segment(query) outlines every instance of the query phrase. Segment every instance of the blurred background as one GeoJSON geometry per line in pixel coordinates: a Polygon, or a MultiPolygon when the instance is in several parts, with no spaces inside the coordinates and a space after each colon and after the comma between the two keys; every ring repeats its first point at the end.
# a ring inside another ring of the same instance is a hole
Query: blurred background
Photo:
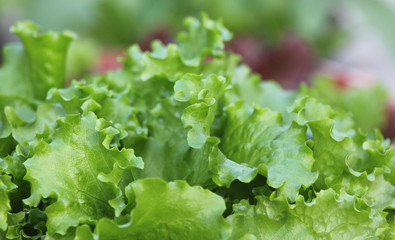
{"type": "Polygon", "coordinates": [[[192,0],[188,1],[180,0],[83,0],[71,0],[65,1],[43,0],[28,1],[16,0],[0,0],[0,46],[11,41],[17,41],[16,37],[9,33],[10,26],[18,20],[30,19],[41,25],[43,31],[68,29],[77,33],[79,37],[72,45],[68,61],[67,78],[74,79],[89,73],[103,72],[121,67],[117,59],[127,47],[134,43],[139,43],[143,50],[149,49],[151,40],[159,39],[165,43],[172,42],[174,34],[183,27],[182,20],[187,16],[198,16],[203,10],[213,19],[222,18],[224,23],[234,34],[233,40],[226,45],[228,49],[242,55],[246,64],[265,79],[274,79],[287,89],[296,89],[301,82],[308,82],[318,74],[323,75],[333,80],[339,88],[368,88],[377,83],[382,84],[388,92],[388,118],[395,122],[395,102],[391,97],[395,91],[395,0],[334,0],[328,1],[306,0],[192,0]]]}

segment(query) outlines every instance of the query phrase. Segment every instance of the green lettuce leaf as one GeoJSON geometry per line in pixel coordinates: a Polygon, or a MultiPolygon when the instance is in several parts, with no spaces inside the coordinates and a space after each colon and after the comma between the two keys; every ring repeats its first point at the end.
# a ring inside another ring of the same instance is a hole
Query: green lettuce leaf
{"type": "Polygon", "coordinates": [[[34,97],[41,100],[45,99],[48,90],[53,87],[63,87],[65,83],[65,70],[66,58],[69,44],[75,37],[75,35],[67,30],[60,34],[53,32],[48,32],[44,34],[39,34],[39,29],[32,21],[25,21],[15,24],[11,29],[11,31],[19,36],[23,42],[24,48],[29,59],[30,79],[30,85],[33,90],[34,97]]]}
{"type": "MultiPolygon", "coordinates": [[[[310,148],[306,145],[306,128],[293,123],[288,129],[282,126],[281,113],[273,112],[267,108],[263,109],[257,106],[253,109],[246,108],[241,101],[227,107],[225,111],[228,115],[228,119],[220,148],[227,158],[239,164],[258,169],[259,173],[268,178],[268,185],[279,189],[279,193],[284,194],[292,201],[297,197],[298,191],[301,186],[307,187],[313,184],[319,175],[311,170],[314,163],[313,153],[310,148]]],[[[218,184],[224,184],[229,186],[230,182],[222,182],[218,184]]],[[[238,176],[234,176],[228,180],[234,180],[238,176]]],[[[250,182],[253,179],[245,179],[250,182]]]]}
{"type": "Polygon", "coordinates": [[[45,214],[41,209],[37,208],[29,208],[28,205],[24,211],[13,214],[14,213],[9,213],[9,222],[8,220],[9,225],[6,234],[6,239],[42,239],[45,237],[46,229],[45,223],[47,218],[45,214]]]}
{"type": "Polygon", "coordinates": [[[11,136],[12,132],[12,125],[23,124],[23,123],[28,122],[32,122],[34,119],[34,114],[35,105],[29,101],[19,97],[13,96],[8,96],[0,95],[0,157],[6,156],[15,148],[15,144],[11,136]],[[6,116],[5,109],[10,107],[14,110],[13,113],[15,117],[11,123],[13,124],[11,125],[6,116]]]}
{"type": "Polygon", "coordinates": [[[385,171],[381,168],[377,168],[374,172],[368,175],[366,172],[358,176],[356,176],[350,173],[344,174],[339,178],[335,179],[329,183],[333,189],[339,192],[343,191],[343,190],[350,194],[354,195],[360,198],[373,210],[378,211],[382,211],[388,209],[395,209],[395,180],[390,174],[389,170],[385,171]]]}
{"type": "Polygon", "coordinates": [[[299,96],[297,92],[284,90],[279,84],[273,81],[262,81],[260,75],[252,74],[250,69],[246,65],[241,65],[234,69],[231,75],[232,90],[226,93],[227,102],[231,103],[241,99],[249,106],[252,107],[258,105],[263,108],[268,108],[274,111],[279,112],[282,114],[284,122],[290,124],[294,118],[294,113],[288,111],[287,107],[292,105],[295,99],[299,96]]]}
{"type": "Polygon", "coordinates": [[[151,118],[147,123],[149,136],[147,140],[144,140],[136,150],[136,154],[140,155],[144,159],[145,167],[141,170],[134,170],[135,174],[140,178],[151,177],[159,177],[165,180],[170,181],[178,179],[185,179],[188,174],[189,168],[185,159],[185,157],[189,148],[186,138],[187,131],[183,127],[180,117],[184,108],[184,107],[177,102],[172,98],[166,98],[160,101],[151,111],[151,118]]]}
{"type": "Polygon", "coordinates": [[[391,166],[390,162],[395,153],[388,145],[380,133],[374,132],[370,134],[365,134],[355,130],[354,125],[347,117],[334,111],[327,105],[318,102],[312,98],[301,98],[296,101],[291,110],[298,114],[296,119],[299,124],[308,126],[312,134],[312,140],[314,141],[313,152],[315,161],[312,169],[319,172],[319,176],[314,186],[318,189],[326,189],[331,186],[330,182],[334,179],[340,178],[344,174],[350,174],[357,177],[364,173],[370,174],[378,167],[391,166]]]}
{"type": "MultiPolygon", "coordinates": [[[[70,86],[64,88],[66,54],[72,36],[69,32],[40,34],[32,22],[20,22],[11,29],[21,37],[23,45],[10,45],[4,50],[5,63],[0,69],[0,105],[0,239],[274,239],[380,239],[393,237],[395,185],[395,151],[379,131],[363,132],[381,124],[379,119],[361,122],[368,110],[380,101],[369,102],[369,93],[379,94],[377,90],[345,91],[331,100],[329,91],[336,90],[325,83],[314,83],[312,87],[303,86],[298,91],[286,91],[274,82],[264,81],[240,63],[241,57],[225,51],[224,45],[232,36],[219,20],[215,22],[203,14],[200,19],[189,18],[185,20],[187,31],[177,34],[176,43],[165,45],[158,41],[152,42],[152,52],[143,52],[135,45],[128,49],[121,69],[71,82],[70,86]],[[358,100],[369,105],[366,109],[361,109],[358,100]]],[[[379,114],[379,107],[370,113],[379,114]]]]}
{"type": "Polygon", "coordinates": [[[95,231],[99,239],[119,239],[123,238],[134,239],[226,239],[230,236],[231,230],[230,226],[222,216],[225,206],[223,199],[219,196],[198,186],[194,187],[190,187],[185,181],[177,181],[168,183],[159,179],[152,179],[151,178],[136,181],[131,184],[130,189],[133,193],[136,206],[132,211],[130,216],[130,220],[127,224],[119,225],[108,219],[104,219],[99,222],[95,231]]]}
{"type": "Polygon", "coordinates": [[[29,77],[29,63],[27,58],[26,53],[21,43],[11,43],[4,46],[3,51],[3,64],[0,69],[0,82],[2,87],[0,89],[0,95],[15,96],[22,96],[26,98],[30,98],[33,97],[32,84],[29,77]]]}
{"type": "Polygon", "coordinates": [[[299,91],[301,95],[307,95],[316,98],[321,102],[330,105],[335,110],[339,112],[344,112],[351,113],[357,127],[361,128],[365,132],[369,132],[377,128],[382,128],[386,120],[386,106],[388,99],[386,91],[382,86],[377,85],[367,89],[353,87],[341,88],[336,85],[335,81],[323,77],[319,77],[313,81],[311,87],[302,86],[299,91]]]}
{"type": "Polygon", "coordinates": [[[114,144],[119,144],[119,140],[124,139],[125,137],[129,138],[124,140],[129,147],[129,142],[132,142],[139,138],[145,138],[147,134],[147,129],[142,127],[137,115],[139,112],[136,107],[131,106],[127,90],[119,93],[108,89],[108,87],[97,82],[88,82],[84,80],[82,81],[73,81],[67,89],[51,89],[48,94],[48,101],[59,104],[65,109],[67,114],[81,113],[83,116],[91,112],[95,113],[99,118],[103,118],[112,122],[117,129],[121,131],[121,134],[114,139],[114,144]]]}
{"type": "Polygon", "coordinates": [[[3,175],[0,175],[0,229],[5,230],[7,229],[7,217],[8,213],[11,209],[9,197],[9,192],[17,187],[13,182],[12,184],[11,178],[10,176],[1,174],[3,175]]]}
{"type": "Polygon", "coordinates": [[[232,37],[232,33],[227,29],[223,26],[221,21],[215,21],[209,18],[208,18],[206,14],[202,14],[200,21],[195,18],[189,17],[184,20],[184,25],[188,28],[188,32],[180,32],[177,36],[177,40],[179,43],[180,50],[183,62],[189,66],[196,66],[200,65],[206,56],[210,56],[217,57],[223,55],[224,41],[229,41],[232,37]]]}
{"type": "Polygon", "coordinates": [[[8,217],[7,221],[8,227],[6,231],[4,231],[0,229],[0,237],[2,237],[4,239],[9,239],[14,240],[18,239],[18,240],[22,239],[22,235],[20,232],[21,225],[20,223],[24,221],[25,213],[23,212],[18,212],[20,213],[12,214],[14,213],[10,213],[6,216],[8,217]]]}
{"type": "Polygon", "coordinates": [[[184,109],[181,119],[185,128],[191,128],[188,133],[188,143],[191,147],[198,148],[202,147],[206,140],[210,135],[210,128],[215,118],[219,100],[224,93],[227,85],[225,78],[213,75],[209,75],[206,79],[198,75],[189,75],[191,74],[185,76],[176,82],[174,86],[176,100],[182,102],[189,102],[191,105],[184,109]]]}
{"type": "Polygon", "coordinates": [[[56,120],[60,117],[65,115],[63,108],[61,106],[53,104],[42,104],[37,107],[34,120],[28,122],[20,118],[14,108],[9,106],[5,107],[5,115],[7,119],[11,126],[11,130],[13,138],[20,144],[22,144],[25,142],[29,142],[34,140],[37,134],[42,134],[47,131],[52,132],[56,125],[56,120]]]}
{"type": "Polygon", "coordinates": [[[242,201],[233,207],[234,213],[226,219],[233,225],[232,239],[239,239],[248,234],[252,234],[258,239],[366,239],[379,239],[384,237],[385,233],[388,229],[388,225],[384,217],[379,214],[373,215],[367,210],[359,210],[355,208],[356,197],[348,195],[339,196],[332,190],[326,190],[318,193],[316,198],[310,203],[306,203],[301,195],[297,198],[295,205],[289,205],[287,201],[283,198],[271,199],[261,196],[257,197],[258,202],[256,206],[251,205],[246,201],[242,201]]]}
{"type": "Polygon", "coordinates": [[[230,40],[233,35],[218,21],[214,21],[202,13],[200,21],[193,18],[187,18],[184,23],[187,27],[189,31],[179,33],[177,40],[178,44],[169,44],[165,47],[160,41],[154,41],[151,46],[152,52],[141,53],[140,49],[135,46],[131,47],[128,51],[129,55],[124,61],[127,69],[140,73],[139,79],[147,80],[155,76],[166,78],[173,82],[180,78],[186,73],[195,73],[206,72],[202,68],[206,66],[210,70],[214,64],[217,69],[213,69],[218,73],[218,66],[218,62],[204,64],[204,62],[207,57],[221,58],[226,56],[223,50],[225,45],[224,42],[230,40]]]}
{"type": "Polygon", "coordinates": [[[142,159],[135,157],[132,149],[123,149],[109,148],[107,137],[113,138],[109,133],[113,132],[120,133],[113,127],[103,128],[103,121],[97,119],[95,114],[91,113],[82,118],[78,115],[67,115],[65,119],[57,121],[60,126],[56,132],[51,143],[41,142],[37,145],[35,155],[24,163],[28,172],[24,179],[30,182],[32,187],[31,196],[25,200],[26,205],[37,206],[41,198],[53,198],[58,200],[46,208],[48,233],[54,233],[65,234],[67,229],[72,226],[76,226],[80,223],[93,223],[105,216],[110,217],[114,216],[114,210],[109,201],[116,198],[122,192],[117,186],[118,182],[104,182],[99,180],[103,174],[111,174],[116,167],[125,170],[131,167],[143,168],[142,159]]]}

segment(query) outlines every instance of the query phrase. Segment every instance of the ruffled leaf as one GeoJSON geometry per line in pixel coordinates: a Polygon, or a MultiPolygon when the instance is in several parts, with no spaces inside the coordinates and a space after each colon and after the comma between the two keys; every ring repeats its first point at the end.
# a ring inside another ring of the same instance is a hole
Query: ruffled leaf
{"type": "Polygon", "coordinates": [[[11,31],[19,36],[22,41],[30,63],[31,85],[35,98],[42,100],[45,99],[48,90],[53,87],[62,87],[65,83],[65,67],[68,48],[70,43],[75,37],[75,35],[67,30],[60,34],[53,32],[49,32],[42,34],[39,33],[39,29],[32,21],[25,21],[15,24],[11,29],[11,31]]]}
{"type": "Polygon", "coordinates": [[[9,192],[17,187],[16,185],[12,183],[11,178],[10,176],[4,175],[0,175],[0,229],[5,230],[7,229],[7,219],[8,213],[11,209],[10,203],[9,196],[8,197],[9,192]]]}
{"type": "MultiPolygon", "coordinates": [[[[311,149],[306,144],[306,128],[293,124],[287,129],[283,129],[281,114],[257,107],[253,109],[244,108],[242,101],[227,107],[228,121],[226,125],[222,143],[220,148],[227,158],[239,164],[258,169],[259,173],[268,178],[268,182],[269,186],[279,189],[279,193],[285,194],[292,201],[297,197],[300,186],[308,187],[314,183],[318,175],[317,173],[311,170],[314,161],[311,149]]],[[[218,183],[229,185],[230,181],[218,183]]],[[[236,179],[238,176],[234,176],[228,180],[236,179]]]]}
{"type": "Polygon", "coordinates": [[[370,216],[370,212],[365,210],[361,211],[355,208],[355,197],[349,195],[337,196],[333,190],[326,190],[318,193],[316,198],[310,203],[305,203],[303,197],[299,196],[296,200],[295,205],[289,205],[287,201],[283,198],[271,199],[261,196],[257,197],[258,202],[255,207],[244,201],[233,206],[234,213],[226,219],[233,225],[232,239],[238,239],[248,234],[252,234],[259,239],[363,239],[379,239],[384,237],[385,233],[388,229],[388,225],[384,217],[379,214],[370,216]]]}
{"type": "Polygon", "coordinates": [[[67,229],[72,226],[76,226],[80,223],[94,223],[103,216],[112,217],[114,214],[114,210],[108,201],[115,198],[120,194],[120,189],[116,187],[118,183],[101,182],[97,177],[101,174],[110,174],[116,165],[124,169],[131,167],[143,168],[142,159],[134,157],[133,150],[127,149],[119,150],[115,148],[107,149],[103,143],[105,136],[101,132],[105,130],[97,129],[97,118],[92,112],[83,117],[76,115],[67,115],[65,119],[57,122],[60,126],[56,132],[51,143],[41,142],[37,145],[35,155],[24,163],[27,170],[25,178],[32,186],[31,196],[24,201],[29,205],[36,206],[41,198],[53,198],[58,200],[45,210],[48,217],[47,225],[49,233],[56,233],[65,234],[67,229]],[[41,166],[46,166],[44,170],[41,166]]]}
{"type": "Polygon", "coordinates": [[[181,118],[185,128],[191,128],[188,133],[188,143],[191,147],[200,148],[205,142],[210,135],[211,126],[213,123],[216,113],[219,99],[222,97],[227,86],[225,78],[213,75],[211,75],[206,78],[202,78],[201,76],[188,74],[176,82],[174,87],[175,93],[175,100],[183,102],[188,102],[192,104],[185,109],[181,118]]]}
{"type": "Polygon", "coordinates": [[[159,179],[151,179],[147,179],[139,180],[131,184],[131,189],[135,197],[136,207],[132,210],[129,224],[118,225],[109,219],[104,219],[99,222],[95,231],[100,239],[111,239],[115,238],[136,239],[228,239],[232,229],[222,216],[225,206],[223,199],[219,196],[198,186],[194,187],[190,187],[185,181],[177,181],[168,183],[159,179]]]}

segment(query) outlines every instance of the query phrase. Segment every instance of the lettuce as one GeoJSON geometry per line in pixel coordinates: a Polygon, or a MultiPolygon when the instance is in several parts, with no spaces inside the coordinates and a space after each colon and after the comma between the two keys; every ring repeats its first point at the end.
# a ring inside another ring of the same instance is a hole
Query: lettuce
{"type": "Polygon", "coordinates": [[[372,215],[368,210],[357,211],[354,207],[355,197],[346,194],[340,197],[336,197],[336,193],[331,189],[318,192],[316,197],[313,202],[309,203],[305,202],[302,196],[298,197],[293,207],[290,207],[287,201],[283,198],[271,199],[264,196],[257,196],[257,205],[251,206],[247,201],[243,200],[239,203],[234,205],[234,213],[226,219],[232,223],[234,231],[231,239],[253,239],[252,235],[259,239],[318,239],[322,238],[327,239],[365,239],[375,236],[380,235],[382,230],[387,226],[385,219],[379,216],[372,215]]]}
{"type": "Polygon", "coordinates": [[[151,52],[142,52],[136,44],[127,49],[122,69],[73,81],[66,89],[64,74],[68,46],[73,36],[71,32],[41,34],[32,22],[17,23],[11,30],[21,37],[23,43],[7,45],[4,50],[5,63],[0,69],[0,207],[0,239],[260,239],[379,239],[392,238],[394,234],[393,212],[395,195],[395,151],[376,128],[381,121],[362,121],[369,108],[355,110],[352,104],[342,107],[350,99],[359,99],[354,92],[346,92],[343,99],[329,99],[332,89],[325,90],[320,83],[294,91],[285,91],[273,82],[264,82],[246,66],[240,64],[240,57],[224,50],[225,43],[232,35],[219,21],[215,21],[202,14],[201,19],[187,18],[184,23],[188,30],[177,35],[177,42],[166,45],[154,40],[151,52]]]}

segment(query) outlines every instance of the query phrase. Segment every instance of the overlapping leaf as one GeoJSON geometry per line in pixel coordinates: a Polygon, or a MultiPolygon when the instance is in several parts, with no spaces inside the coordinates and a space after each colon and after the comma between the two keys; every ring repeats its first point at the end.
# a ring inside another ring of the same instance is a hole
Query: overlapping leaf
{"type": "Polygon", "coordinates": [[[66,31],[60,34],[53,32],[48,32],[44,34],[39,34],[39,29],[32,21],[25,21],[15,24],[11,29],[11,31],[18,35],[21,39],[24,45],[24,48],[29,59],[30,79],[30,85],[33,90],[34,97],[41,100],[45,99],[48,90],[53,87],[62,87],[65,83],[65,71],[66,57],[69,44],[75,37],[73,33],[66,31]]]}
{"type": "Polygon", "coordinates": [[[388,225],[384,217],[379,214],[371,216],[369,211],[360,211],[355,208],[355,197],[347,195],[341,196],[337,196],[333,190],[320,191],[312,203],[305,203],[303,197],[299,196],[296,200],[295,205],[289,205],[287,201],[283,198],[275,199],[270,199],[266,197],[257,197],[258,202],[256,206],[251,206],[247,201],[242,201],[238,204],[234,205],[234,214],[230,215],[227,219],[233,226],[232,239],[239,239],[242,237],[253,236],[259,239],[366,239],[370,238],[374,239],[383,238],[388,229],[388,225]]]}
{"type": "MultiPolygon", "coordinates": [[[[241,101],[226,108],[228,119],[220,148],[227,158],[239,164],[257,169],[259,173],[267,177],[269,186],[276,188],[292,200],[296,198],[299,189],[302,185],[307,187],[313,184],[319,174],[311,170],[314,163],[313,155],[311,150],[306,144],[306,128],[293,124],[287,129],[282,126],[281,114],[265,109],[258,107],[251,109],[245,107],[241,101]]],[[[234,180],[238,176],[233,176],[228,180],[234,180]]],[[[231,182],[221,182],[219,183],[229,185],[231,182]]],[[[253,179],[244,179],[250,181],[253,179]]]]}
{"type": "Polygon", "coordinates": [[[16,185],[12,183],[11,178],[11,177],[7,175],[1,174],[0,177],[0,229],[5,230],[7,229],[7,218],[8,213],[11,209],[10,202],[8,194],[12,189],[16,188],[16,185]]]}
{"type": "Polygon", "coordinates": [[[128,190],[132,192],[134,199],[128,199],[131,201],[135,201],[136,207],[132,210],[129,223],[119,226],[109,219],[104,219],[99,222],[95,231],[99,239],[129,238],[135,239],[228,239],[231,232],[230,226],[222,216],[225,206],[223,199],[219,196],[198,186],[194,187],[190,187],[185,181],[177,181],[168,183],[159,179],[148,179],[140,180],[133,182],[128,190]]]}
{"type": "Polygon", "coordinates": [[[41,142],[37,145],[35,155],[24,163],[27,169],[26,179],[32,184],[32,194],[25,202],[30,205],[35,206],[39,203],[40,199],[50,197],[58,200],[45,209],[48,216],[48,232],[53,233],[59,233],[64,234],[69,227],[76,226],[80,223],[93,223],[105,216],[110,217],[114,216],[114,210],[108,202],[121,194],[117,186],[118,182],[110,183],[100,181],[100,175],[105,174],[111,174],[115,168],[126,169],[132,167],[143,168],[142,160],[135,157],[132,150],[128,149],[119,150],[115,148],[109,148],[106,137],[113,137],[109,133],[113,132],[117,133],[116,129],[110,127],[102,129],[102,121],[97,119],[92,112],[83,117],[76,115],[67,115],[65,119],[58,122],[60,126],[55,134],[51,143],[41,142]],[[41,166],[46,166],[44,170],[41,166]]]}
{"type": "MultiPolygon", "coordinates": [[[[224,42],[230,40],[231,34],[219,21],[213,21],[203,14],[200,20],[188,17],[185,21],[188,30],[177,35],[177,43],[165,45],[157,41],[153,43],[151,52],[143,52],[136,46],[129,47],[122,69],[72,82],[68,88],[64,88],[64,70],[68,45],[73,37],[69,32],[40,34],[32,22],[20,22],[11,29],[21,37],[23,44],[9,45],[5,50],[5,63],[0,71],[0,107],[0,238],[17,239],[120,239],[317,239],[392,238],[394,231],[393,213],[395,193],[394,150],[378,131],[366,133],[358,129],[369,130],[381,123],[381,118],[362,122],[368,111],[360,108],[359,101],[373,105],[381,100],[369,102],[368,91],[345,92],[345,99],[332,99],[325,82],[318,82],[309,87],[304,86],[297,91],[285,91],[272,82],[262,82],[260,77],[251,73],[247,66],[239,65],[240,57],[224,51],[224,42]]],[[[373,89],[374,96],[381,91],[373,89]]]]}

